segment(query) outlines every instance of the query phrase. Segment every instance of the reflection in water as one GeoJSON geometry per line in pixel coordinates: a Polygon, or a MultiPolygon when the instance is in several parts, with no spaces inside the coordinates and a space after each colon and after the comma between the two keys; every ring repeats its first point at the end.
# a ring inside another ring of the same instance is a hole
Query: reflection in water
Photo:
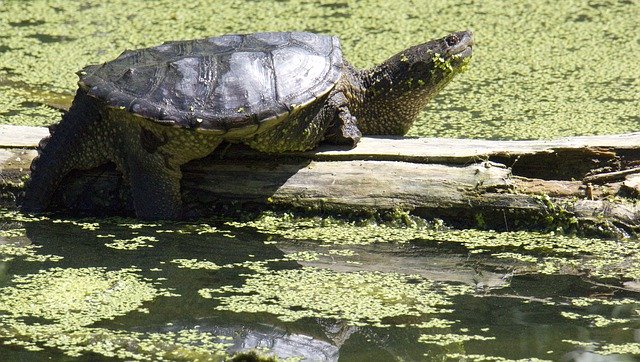
{"type": "Polygon", "coordinates": [[[394,360],[457,359],[480,360],[487,357],[582,360],[590,355],[583,351],[608,355],[624,351],[635,356],[634,330],[638,327],[638,297],[632,290],[614,289],[579,275],[572,276],[559,271],[550,274],[517,272],[527,265],[515,240],[500,241],[500,234],[477,236],[462,244],[461,234],[423,230],[397,228],[386,234],[370,225],[338,227],[327,221],[312,222],[287,216],[277,223],[287,236],[252,225],[205,219],[195,223],[165,223],[143,224],[131,219],[88,220],[23,218],[14,212],[3,212],[0,218],[0,289],[0,339],[14,347],[0,349],[1,360],[14,360],[29,350],[29,357],[65,355],[82,359],[97,353],[107,360],[111,356],[127,359],[219,359],[226,355],[258,348],[282,358],[297,356],[307,360],[394,360]],[[297,229],[325,233],[319,225],[332,229],[341,236],[320,241],[307,241],[295,236],[297,229]],[[493,242],[481,247],[478,243],[483,237],[493,242]],[[376,238],[365,243],[364,232],[376,238]]]}
{"type": "Polygon", "coordinates": [[[280,327],[263,324],[250,325],[252,326],[218,327],[213,328],[206,331],[216,335],[231,336],[233,337],[226,342],[229,344],[227,351],[231,353],[253,350],[255,349],[266,350],[280,358],[291,358],[295,357],[302,358],[309,361],[337,361],[339,356],[339,347],[321,338],[315,338],[311,336],[297,333],[291,333],[280,327]]]}

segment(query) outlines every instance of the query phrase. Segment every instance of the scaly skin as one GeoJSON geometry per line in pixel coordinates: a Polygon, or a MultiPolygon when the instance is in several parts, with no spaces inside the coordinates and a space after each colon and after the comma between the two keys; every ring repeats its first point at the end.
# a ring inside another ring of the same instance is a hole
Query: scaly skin
{"type": "Polygon", "coordinates": [[[22,211],[31,213],[45,211],[50,202],[52,195],[66,174],[72,170],[90,169],[108,162],[113,162],[131,187],[134,198],[134,205],[137,217],[144,219],[174,219],[182,217],[182,207],[180,193],[181,165],[193,159],[204,157],[213,151],[222,140],[219,136],[212,137],[203,132],[167,127],[118,109],[101,106],[96,99],[87,96],[84,90],[79,89],[72,106],[48,141],[40,149],[39,156],[32,162],[32,176],[26,186],[26,191],[22,206],[22,211]]]}
{"type": "MultiPolygon", "coordinates": [[[[101,105],[98,100],[87,95],[83,89],[79,89],[72,106],[49,139],[41,145],[38,157],[33,161],[31,178],[27,184],[22,207],[22,212],[35,213],[45,211],[55,191],[66,174],[73,170],[87,170],[108,162],[114,162],[131,188],[136,216],[142,219],[178,219],[182,217],[182,204],[180,192],[181,166],[189,161],[207,156],[223,141],[223,137],[205,131],[166,126],[122,110],[101,105]]],[[[317,116],[325,98],[321,98],[289,116],[287,121],[255,137],[241,140],[246,143],[266,152],[278,152],[311,148],[321,141],[330,119],[317,116]]]]}
{"type": "Polygon", "coordinates": [[[381,64],[370,69],[359,71],[355,70],[351,72],[353,79],[346,83],[352,87],[349,93],[351,113],[357,118],[358,127],[364,135],[403,135],[407,133],[419,114],[431,99],[439,93],[456,75],[465,70],[470,59],[473,36],[471,32],[457,32],[446,37],[411,47],[393,56],[381,64]],[[459,45],[451,47],[446,43],[459,40],[459,45]]]}
{"type": "Polygon", "coordinates": [[[51,129],[51,136],[42,140],[39,145],[38,155],[31,163],[31,177],[26,185],[26,193],[21,206],[23,211],[33,213],[45,211],[58,184],[67,173],[75,169],[87,169],[95,167],[108,161],[108,155],[114,151],[106,140],[112,136],[103,132],[109,132],[107,128],[102,127],[101,117],[99,106],[81,90],[78,91],[70,109],[64,116],[60,123],[51,129]]]}
{"type": "Polygon", "coordinates": [[[426,103],[466,66],[474,39],[470,32],[458,32],[445,37],[412,47],[395,55],[380,65],[368,70],[359,70],[346,63],[341,77],[330,92],[310,101],[297,110],[274,119],[272,128],[263,130],[257,134],[235,138],[201,130],[168,126],[118,108],[108,107],[99,100],[87,95],[87,89],[79,88],[71,108],[47,141],[42,142],[39,155],[33,162],[31,179],[27,184],[22,210],[26,212],[40,212],[46,210],[55,191],[66,174],[73,170],[91,169],[107,162],[115,163],[132,190],[136,216],[145,219],[177,219],[182,217],[182,205],[180,192],[181,166],[191,160],[204,157],[209,154],[224,140],[244,143],[255,149],[269,153],[311,149],[323,140],[355,146],[362,135],[405,135],[426,103]]]}

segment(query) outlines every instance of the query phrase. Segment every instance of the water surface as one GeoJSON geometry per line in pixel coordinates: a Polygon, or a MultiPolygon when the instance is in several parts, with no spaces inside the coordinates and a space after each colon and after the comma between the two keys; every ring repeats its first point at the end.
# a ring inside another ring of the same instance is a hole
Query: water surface
{"type": "Polygon", "coordinates": [[[22,217],[5,210],[1,219],[0,282],[0,359],[9,360],[49,356],[71,360],[146,359],[195,359],[216,360],[226,355],[258,348],[266,354],[306,360],[519,360],[579,360],[595,353],[614,360],[632,360],[640,351],[635,335],[639,324],[637,243],[533,233],[445,230],[426,225],[403,226],[294,217],[286,214],[266,214],[250,222],[208,219],[193,223],[142,224],[130,219],[90,220],[22,217]]]}
{"type": "Polygon", "coordinates": [[[342,41],[345,57],[357,67],[369,67],[405,48],[454,31],[470,28],[476,32],[477,45],[469,72],[458,77],[426,110],[410,134],[416,136],[519,139],[548,138],[574,135],[624,133],[638,130],[640,102],[640,34],[637,30],[640,8],[638,1],[619,0],[535,0],[506,3],[500,0],[478,1],[387,1],[369,0],[354,2],[332,1],[192,1],[188,3],[164,0],[142,2],[129,0],[100,1],[3,1],[0,5],[0,98],[0,123],[49,125],[58,119],[58,113],[40,104],[68,103],[75,91],[77,78],[75,72],[86,65],[111,60],[124,50],[160,44],[164,41],[214,36],[229,33],[300,30],[339,35],[342,41]]]}
{"type": "MultiPolygon", "coordinates": [[[[3,209],[0,226],[0,360],[213,360],[255,348],[282,358],[358,361],[379,360],[633,360],[639,356],[639,241],[578,238],[547,233],[459,231],[419,223],[338,222],[269,214],[241,224],[226,220],[148,224],[126,219],[91,220],[25,217],[3,209]]],[[[155,45],[165,41],[258,31],[306,30],[339,35],[346,58],[358,67],[368,67],[409,46],[459,29],[474,28],[478,43],[469,71],[457,77],[427,109],[409,135],[416,136],[523,139],[637,131],[640,120],[640,34],[637,30],[640,8],[638,1],[450,1],[188,1],[33,1],[0,1],[0,124],[48,125],[59,120],[59,113],[46,105],[68,105],[76,88],[75,72],[87,64],[109,61],[126,49],[155,45]]]]}

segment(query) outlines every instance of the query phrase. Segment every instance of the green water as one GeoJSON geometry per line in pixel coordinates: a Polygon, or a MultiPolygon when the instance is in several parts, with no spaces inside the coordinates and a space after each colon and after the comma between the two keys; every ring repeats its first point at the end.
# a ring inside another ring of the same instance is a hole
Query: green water
{"type": "MultiPolygon", "coordinates": [[[[0,216],[0,361],[62,360],[79,361],[144,359],[213,360],[258,347],[267,355],[312,360],[553,360],[633,360],[640,355],[638,338],[640,302],[640,244],[635,240],[586,239],[543,233],[459,231],[428,225],[379,225],[370,221],[347,223],[270,214],[245,223],[206,219],[195,223],[139,224],[133,220],[31,219],[4,209],[0,216]]],[[[340,35],[346,58],[359,67],[368,67],[411,45],[460,29],[473,28],[478,40],[470,70],[457,78],[431,103],[409,135],[416,136],[523,139],[637,131],[640,120],[640,34],[637,30],[640,8],[638,1],[378,1],[339,2],[321,1],[64,1],[0,1],[0,123],[42,125],[57,122],[60,114],[44,104],[68,105],[75,89],[76,71],[87,64],[111,60],[124,49],[155,45],[165,41],[240,32],[287,30],[306,30],[340,35]]]]}
{"type": "Polygon", "coordinates": [[[638,255],[635,243],[531,233],[506,233],[444,230],[425,225],[400,227],[291,217],[287,215],[265,215],[247,224],[226,220],[202,220],[197,223],[141,224],[129,219],[86,220],[22,217],[5,210],[0,220],[0,320],[0,360],[45,358],[72,360],[143,359],[214,360],[246,349],[261,348],[265,354],[310,360],[514,360],[575,360],[597,354],[616,360],[631,360],[640,350],[634,336],[640,322],[636,267],[638,255]]]}
{"type": "Polygon", "coordinates": [[[125,49],[156,45],[164,41],[242,32],[302,30],[336,34],[341,38],[345,57],[356,66],[368,67],[407,47],[458,30],[474,28],[477,42],[470,71],[456,79],[428,108],[410,134],[416,136],[522,139],[637,131],[640,120],[640,77],[640,34],[637,30],[640,8],[638,1],[620,0],[559,1],[543,0],[508,2],[498,0],[478,1],[380,1],[372,0],[352,2],[326,1],[151,1],[117,0],[107,2],[89,1],[5,1],[0,3],[0,123],[23,124],[51,124],[59,117],[57,113],[41,103],[69,103],[75,89],[76,71],[88,64],[112,60],[125,49]]]}

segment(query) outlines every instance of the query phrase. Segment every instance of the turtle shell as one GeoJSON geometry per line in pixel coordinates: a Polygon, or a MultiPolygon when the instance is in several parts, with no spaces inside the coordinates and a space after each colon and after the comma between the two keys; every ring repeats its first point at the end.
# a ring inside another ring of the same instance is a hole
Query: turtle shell
{"type": "Polygon", "coordinates": [[[196,40],[170,42],[154,47],[124,52],[114,60],[98,65],[89,65],[78,73],[80,77],[79,85],[91,96],[100,100],[108,106],[124,109],[134,114],[165,124],[189,128],[196,128],[224,133],[230,130],[258,127],[263,124],[286,118],[282,116],[308,104],[327,93],[334,87],[342,72],[343,60],[339,41],[336,37],[303,32],[273,32],[241,35],[228,35],[196,40]]]}

